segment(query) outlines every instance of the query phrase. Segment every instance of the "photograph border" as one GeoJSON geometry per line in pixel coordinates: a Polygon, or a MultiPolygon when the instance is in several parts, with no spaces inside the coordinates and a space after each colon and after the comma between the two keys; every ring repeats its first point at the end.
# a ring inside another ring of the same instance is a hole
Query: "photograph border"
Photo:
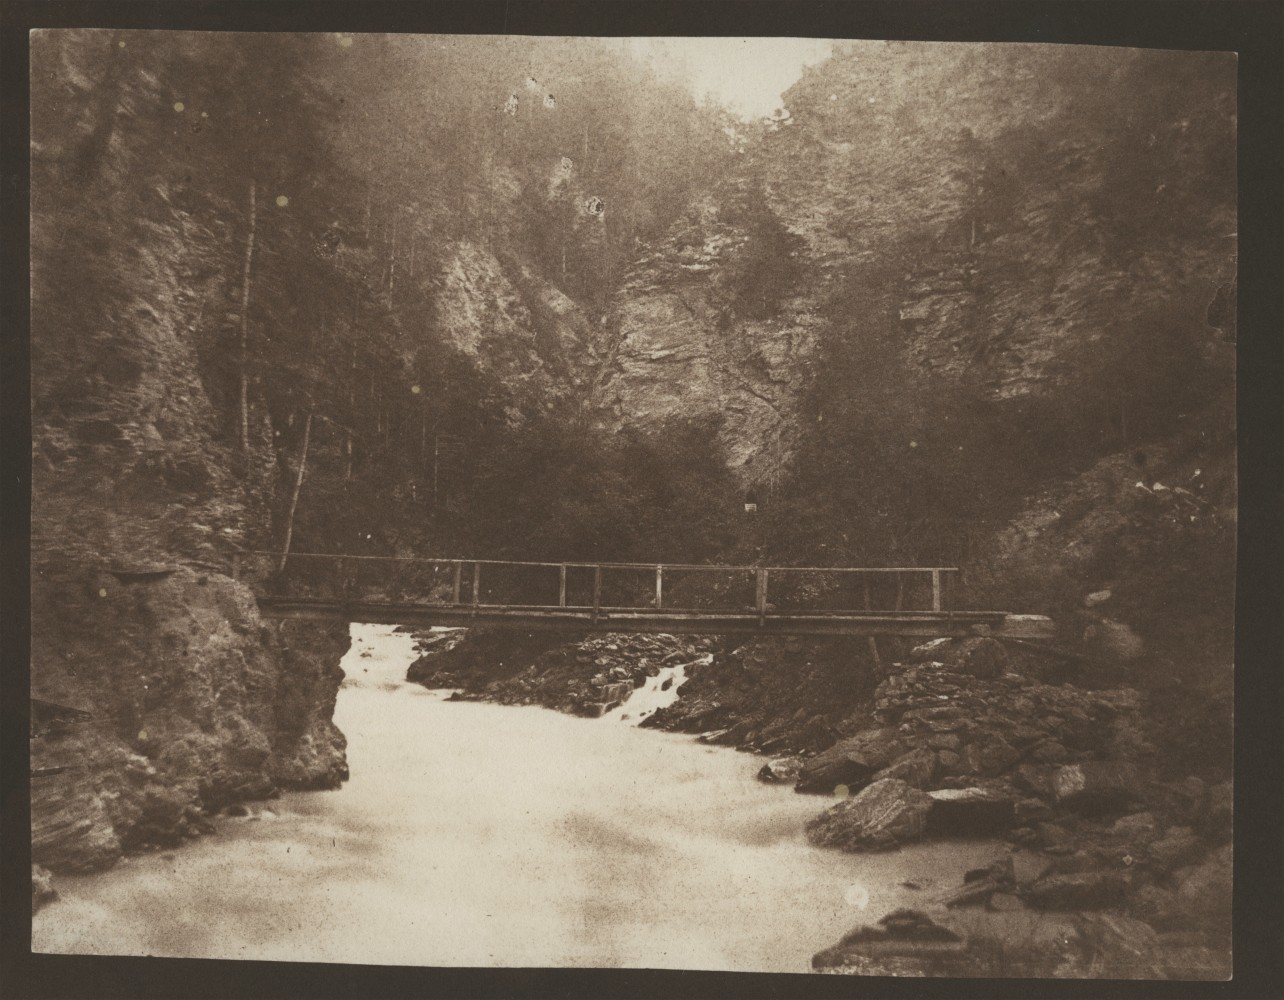
{"type": "Polygon", "coordinates": [[[1284,495],[1281,275],[1281,34],[1284,6],[1269,2],[901,2],[507,3],[306,3],[265,1],[257,3],[7,3],[0,6],[0,65],[4,66],[2,147],[4,240],[0,356],[4,413],[3,518],[3,780],[3,960],[0,976],[15,997],[666,996],[1234,997],[1279,996],[1284,989],[1279,943],[1282,933],[1280,718],[1284,643],[1281,584],[1284,495]],[[45,955],[30,954],[28,752],[30,472],[27,31],[43,27],[108,27],[183,30],[320,31],[569,35],[731,35],[1078,44],[1239,52],[1239,314],[1238,371],[1239,555],[1236,615],[1236,735],[1234,979],[1225,983],[1127,981],[903,979],[650,970],[458,969],[45,955]]]}

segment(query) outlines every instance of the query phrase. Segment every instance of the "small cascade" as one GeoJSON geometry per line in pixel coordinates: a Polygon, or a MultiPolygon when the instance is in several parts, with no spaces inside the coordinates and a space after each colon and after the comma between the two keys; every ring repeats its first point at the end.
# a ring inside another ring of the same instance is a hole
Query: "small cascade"
{"type": "Polygon", "coordinates": [[[624,722],[636,726],[656,711],[672,704],[677,700],[678,690],[686,680],[686,671],[690,666],[708,664],[712,659],[712,654],[706,654],[692,662],[663,667],[654,676],[648,677],[644,685],[636,690],[626,701],[604,713],[603,718],[624,722]]]}

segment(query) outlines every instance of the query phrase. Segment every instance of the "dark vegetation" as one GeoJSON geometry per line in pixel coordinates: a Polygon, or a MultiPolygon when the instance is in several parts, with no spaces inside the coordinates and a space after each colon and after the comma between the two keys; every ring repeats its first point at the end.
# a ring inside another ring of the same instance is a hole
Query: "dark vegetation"
{"type": "MultiPolygon", "coordinates": [[[[498,555],[568,554],[620,559],[664,549],[699,558],[722,544],[704,515],[709,494],[726,492],[726,473],[701,428],[653,428],[623,440],[588,429],[569,377],[525,393],[504,375],[533,361],[519,344],[508,373],[477,363],[441,325],[442,269],[462,241],[492,249],[516,283],[559,289],[579,303],[584,325],[598,320],[616,275],[638,242],[657,232],[724,160],[719,112],[698,109],[686,93],[600,42],[160,33],[126,31],[37,34],[33,41],[34,399],[38,553],[98,544],[117,533],[119,551],[216,556],[220,535],[260,548],[498,555]],[[109,483],[120,486],[108,511],[85,501],[109,483]],[[591,197],[607,206],[600,216],[584,209],[591,197]]],[[[577,360],[553,349],[548,317],[534,308],[534,363],[564,371],[577,360]]]]}

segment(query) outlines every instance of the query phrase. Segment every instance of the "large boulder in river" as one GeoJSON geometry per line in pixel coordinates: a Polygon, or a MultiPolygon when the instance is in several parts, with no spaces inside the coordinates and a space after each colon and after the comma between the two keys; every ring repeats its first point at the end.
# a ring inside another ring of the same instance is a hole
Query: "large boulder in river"
{"type": "Polygon", "coordinates": [[[926,793],[898,779],[884,779],[870,785],[854,797],[842,801],[808,822],[806,828],[808,839],[817,846],[832,846],[848,851],[867,851],[886,850],[920,839],[925,831],[933,799],[926,793]]]}

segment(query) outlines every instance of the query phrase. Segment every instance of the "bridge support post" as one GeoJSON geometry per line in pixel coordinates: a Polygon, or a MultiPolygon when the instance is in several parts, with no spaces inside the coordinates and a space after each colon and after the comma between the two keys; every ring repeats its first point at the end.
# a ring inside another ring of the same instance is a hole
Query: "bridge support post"
{"type": "Polygon", "coordinates": [[[479,603],[480,591],[480,562],[474,562],[473,567],[472,594],[472,606],[477,607],[479,603]]]}
{"type": "Polygon", "coordinates": [[[560,564],[559,607],[566,607],[567,577],[567,568],[566,564],[560,564]]]}
{"type": "Polygon", "coordinates": [[[600,610],[601,598],[601,579],[602,575],[601,566],[597,564],[594,568],[593,601],[593,620],[596,621],[600,610]]]}
{"type": "Polygon", "coordinates": [[[767,607],[768,579],[768,570],[764,569],[757,569],[757,576],[756,599],[756,607],[759,617],[759,623],[764,624],[767,607]]]}
{"type": "Polygon", "coordinates": [[[656,609],[662,609],[662,579],[663,567],[658,565],[656,566],[655,588],[655,605],[656,609]]]}
{"type": "Polygon", "coordinates": [[[458,606],[461,602],[462,562],[456,562],[454,566],[453,589],[453,604],[458,606]]]}
{"type": "Polygon", "coordinates": [[[931,570],[932,586],[932,611],[939,612],[942,607],[941,578],[940,570],[935,568],[931,570]]]}

